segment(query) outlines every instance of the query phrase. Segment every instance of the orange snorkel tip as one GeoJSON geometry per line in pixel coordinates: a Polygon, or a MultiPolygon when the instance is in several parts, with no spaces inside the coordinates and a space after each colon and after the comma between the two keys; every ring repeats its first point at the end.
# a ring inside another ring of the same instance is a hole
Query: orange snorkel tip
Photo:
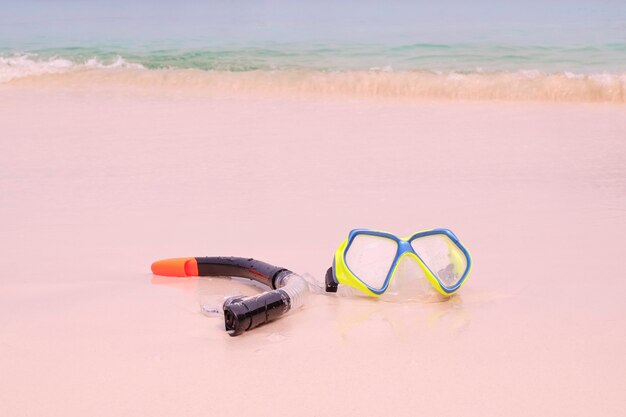
{"type": "Polygon", "coordinates": [[[181,277],[198,276],[198,266],[196,258],[190,257],[186,258],[175,258],[159,260],[151,264],[151,269],[153,274],[158,275],[174,277],[181,277]]]}

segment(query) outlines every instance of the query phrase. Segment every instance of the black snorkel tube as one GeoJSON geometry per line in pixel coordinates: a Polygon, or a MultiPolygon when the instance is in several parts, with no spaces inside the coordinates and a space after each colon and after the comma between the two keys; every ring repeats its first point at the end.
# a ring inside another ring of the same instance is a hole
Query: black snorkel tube
{"type": "Polygon", "coordinates": [[[308,285],[302,277],[285,268],[276,266],[250,258],[230,257],[195,257],[160,260],[152,264],[152,272],[157,275],[186,277],[191,276],[207,276],[216,277],[225,276],[245,278],[255,281],[270,289],[258,295],[245,297],[237,296],[227,298],[223,304],[224,321],[226,331],[232,336],[236,336],[281,317],[301,306],[308,291],[308,285]]]}

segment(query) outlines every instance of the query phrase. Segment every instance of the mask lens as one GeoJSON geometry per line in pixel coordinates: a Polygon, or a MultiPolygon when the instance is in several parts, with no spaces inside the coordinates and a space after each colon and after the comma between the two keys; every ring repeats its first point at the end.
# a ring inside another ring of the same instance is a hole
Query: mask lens
{"type": "Polygon", "coordinates": [[[410,242],[413,249],[431,271],[445,287],[450,288],[455,286],[460,281],[467,269],[467,258],[461,250],[450,238],[443,234],[435,234],[416,238],[410,242]]]}
{"type": "Polygon", "coordinates": [[[447,297],[440,294],[427,279],[424,273],[423,269],[413,257],[405,256],[399,262],[395,270],[389,286],[379,299],[392,302],[407,302],[414,301],[426,303],[445,301],[447,297]]]}
{"type": "Polygon", "coordinates": [[[390,270],[397,252],[397,241],[384,237],[362,234],[358,234],[352,241],[345,255],[345,260],[348,267],[357,278],[370,287],[374,289],[380,289],[384,286],[385,280],[390,270]]]}

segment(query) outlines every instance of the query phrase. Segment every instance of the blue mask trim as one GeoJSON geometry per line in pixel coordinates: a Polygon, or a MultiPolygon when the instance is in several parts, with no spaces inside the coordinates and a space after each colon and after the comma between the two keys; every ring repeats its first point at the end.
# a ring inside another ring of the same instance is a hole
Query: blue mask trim
{"type": "Polygon", "coordinates": [[[471,258],[468,252],[456,236],[451,230],[443,228],[439,228],[417,233],[406,240],[400,238],[390,233],[382,232],[366,229],[355,229],[349,232],[348,243],[343,253],[344,259],[354,239],[359,235],[367,235],[387,238],[393,240],[397,243],[397,252],[392,262],[382,287],[380,288],[373,288],[359,278],[350,268],[346,261],[346,266],[358,280],[364,284],[369,290],[378,295],[383,294],[388,288],[391,278],[392,272],[402,256],[408,252],[413,254],[418,257],[435,278],[445,293],[449,294],[454,292],[462,285],[468,274],[471,268],[471,258]],[[442,283],[436,274],[432,272],[428,266],[422,259],[413,249],[411,242],[415,239],[438,234],[445,235],[458,247],[467,259],[467,268],[457,283],[453,287],[448,287],[442,283]]]}

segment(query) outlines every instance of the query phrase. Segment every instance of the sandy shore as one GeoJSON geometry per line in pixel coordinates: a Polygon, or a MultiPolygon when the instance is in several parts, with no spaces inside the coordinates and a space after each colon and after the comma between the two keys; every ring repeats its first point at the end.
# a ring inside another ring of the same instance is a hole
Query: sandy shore
{"type": "Polygon", "coordinates": [[[518,415],[617,416],[623,414],[626,337],[623,236],[626,232],[626,109],[623,105],[474,102],[397,102],[386,100],[214,97],[155,94],[94,93],[5,87],[0,92],[0,335],[0,407],[2,416],[184,416],[279,415],[317,416],[518,415]],[[148,272],[151,261],[164,257],[215,255],[253,256],[322,279],[338,243],[354,227],[378,228],[403,235],[433,227],[452,228],[472,252],[475,268],[460,296],[446,303],[401,305],[319,296],[299,313],[233,340],[222,330],[220,322],[200,315],[199,303],[221,294],[256,291],[232,280],[155,278],[148,272]]]}

